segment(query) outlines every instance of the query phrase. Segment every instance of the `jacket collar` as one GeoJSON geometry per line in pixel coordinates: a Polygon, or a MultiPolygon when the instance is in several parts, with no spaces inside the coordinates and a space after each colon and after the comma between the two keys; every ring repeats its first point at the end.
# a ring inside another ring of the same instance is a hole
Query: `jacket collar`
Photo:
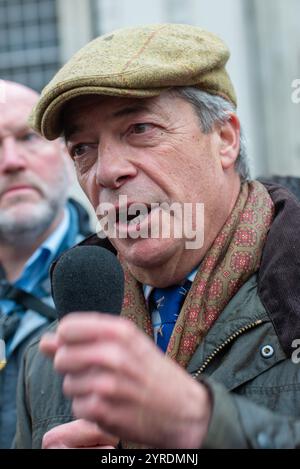
{"type": "Polygon", "coordinates": [[[275,208],[274,219],[267,237],[263,253],[258,279],[258,294],[273,324],[282,347],[289,357],[293,351],[292,344],[294,339],[300,338],[300,241],[299,237],[300,229],[300,204],[294,196],[286,189],[276,184],[264,183],[273,201],[275,208]]]}

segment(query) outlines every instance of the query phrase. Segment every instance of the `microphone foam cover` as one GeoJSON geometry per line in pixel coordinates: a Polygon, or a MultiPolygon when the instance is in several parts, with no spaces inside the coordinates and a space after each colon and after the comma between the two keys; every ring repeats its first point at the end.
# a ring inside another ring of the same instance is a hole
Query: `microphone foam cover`
{"type": "Polygon", "coordinates": [[[81,311],[95,311],[119,315],[122,308],[124,293],[124,274],[120,263],[115,255],[106,249],[96,246],[79,246],[64,253],[59,259],[52,273],[52,294],[59,319],[70,312],[81,311]]]}

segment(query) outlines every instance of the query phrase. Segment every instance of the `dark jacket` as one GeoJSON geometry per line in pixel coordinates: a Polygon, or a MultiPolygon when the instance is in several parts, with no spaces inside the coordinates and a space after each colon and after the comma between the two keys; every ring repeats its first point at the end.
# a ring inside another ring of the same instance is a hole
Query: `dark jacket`
{"type": "MultiPolygon", "coordinates": [[[[245,283],[229,303],[201,343],[186,370],[196,379],[205,383],[212,395],[213,411],[208,434],[204,444],[205,448],[281,448],[300,447],[300,368],[294,359],[293,341],[300,338],[300,296],[299,259],[300,205],[286,190],[274,185],[267,186],[275,205],[275,218],[267,238],[263,254],[260,270],[245,283]]],[[[29,348],[24,358],[23,372],[20,381],[18,405],[19,417],[16,439],[16,448],[39,448],[45,432],[56,426],[72,419],[71,404],[61,393],[61,378],[54,373],[51,361],[38,353],[38,339],[29,348]]],[[[88,243],[100,242],[94,238],[89,238],[88,243]]]]}
{"type": "MultiPolygon", "coordinates": [[[[15,432],[16,424],[16,395],[18,374],[23,355],[26,348],[32,339],[49,325],[50,320],[43,317],[38,320],[35,328],[27,331],[23,328],[24,333],[22,338],[11,354],[5,367],[0,373],[0,448],[8,448],[11,446],[15,432]]],[[[57,257],[65,250],[76,244],[89,234],[90,230],[89,225],[89,219],[85,210],[75,200],[71,200],[67,203],[70,215],[70,226],[57,251],[57,257]]],[[[37,288],[41,293],[38,298],[48,305],[52,305],[51,292],[51,288],[49,275],[46,271],[37,288]]],[[[26,318],[35,317],[39,317],[33,305],[30,309],[24,307],[23,310],[27,314],[26,318]]]]}

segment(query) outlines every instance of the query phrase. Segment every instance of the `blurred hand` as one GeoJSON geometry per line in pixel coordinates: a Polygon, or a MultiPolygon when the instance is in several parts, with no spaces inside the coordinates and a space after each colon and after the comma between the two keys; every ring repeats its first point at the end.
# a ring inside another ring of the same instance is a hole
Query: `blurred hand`
{"type": "Polygon", "coordinates": [[[117,445],[119,440],[116,438],[102,431],[97,424],[80,419],[55,427],[45,434],[43,438],[42,447],[44,449],[69,449],[73,448],[90,449],[114,449],[117,445]]]}
{"type": "Polygon", "coordinates": [[[56,333],[44,335],[39,346],[45,354],[54,357],[54,368],[65,375],[63,387],[65,394],[73,399],[73,412],[76,417],[96,422],[107,433],[117,435],[121,439],[132,441],[156,448],[200,448],[207,431],[211,410],[211,405],[208,392],[204,386],[194,380],[179,366],[163,354],[153,342],[128,319],[97,313],[74,313],[68,315],[61,320],[56,333]]]}

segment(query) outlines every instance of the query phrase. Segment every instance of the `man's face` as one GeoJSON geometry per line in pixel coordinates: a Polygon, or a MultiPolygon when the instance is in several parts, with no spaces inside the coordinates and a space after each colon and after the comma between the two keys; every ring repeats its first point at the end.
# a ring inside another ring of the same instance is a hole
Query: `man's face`
{"type": "MultiPolygon", "coordinates": [[[[64,114],[64,127],[68,150],[75,163],[79,181],[95,210],[99,209],[99,204],[111,203],[118,211],[120,196],[127,196],[128,204],[143,203],[149,207],[153,204],[193,203],[203,203],[205,212],[205,236],[204,247],[191,254],[186,252],[185,238],[176,238],[172,235],[168,238],[138,238],[130,236],[110,240],[135,274],[140,269],[150,269],[165,265],[172,259],[172,268],[188,256],[193,257],[195,262],[200,260],[219,228],[220,220],[222,225],[228,215],[229,197],[222,193],[224,186],[224,170],[220,155],[221,139],[217,131],[207,135],[203,134],[198,118],[192,106],[185,101],[169,93],[165,93],[156,98],[138,99],[92,96],[77,98],[66,107],[64,114]]],[[[157,225],[164,219],[163,210],[153,209],[140,224],[157,225]]],[[[119,230],[127,228],[119,226],[119,230]]]]}
{"type": "Polygon", "coordinates": [[[63,158],[62,145],[57,141],[49,143],[33,132],[28,126],[27,121],[30,112],[39,97],[35,93],[27,88],[11,83],[7,83],[5,97],[5,102],[0,104],[0,238],[9,242],[8,237],[24,232],[31,231],[36,234],[41,234],[51,223],[57,215],[59,210],[65,203],[67,187],[67,168],[63,158]]]}

